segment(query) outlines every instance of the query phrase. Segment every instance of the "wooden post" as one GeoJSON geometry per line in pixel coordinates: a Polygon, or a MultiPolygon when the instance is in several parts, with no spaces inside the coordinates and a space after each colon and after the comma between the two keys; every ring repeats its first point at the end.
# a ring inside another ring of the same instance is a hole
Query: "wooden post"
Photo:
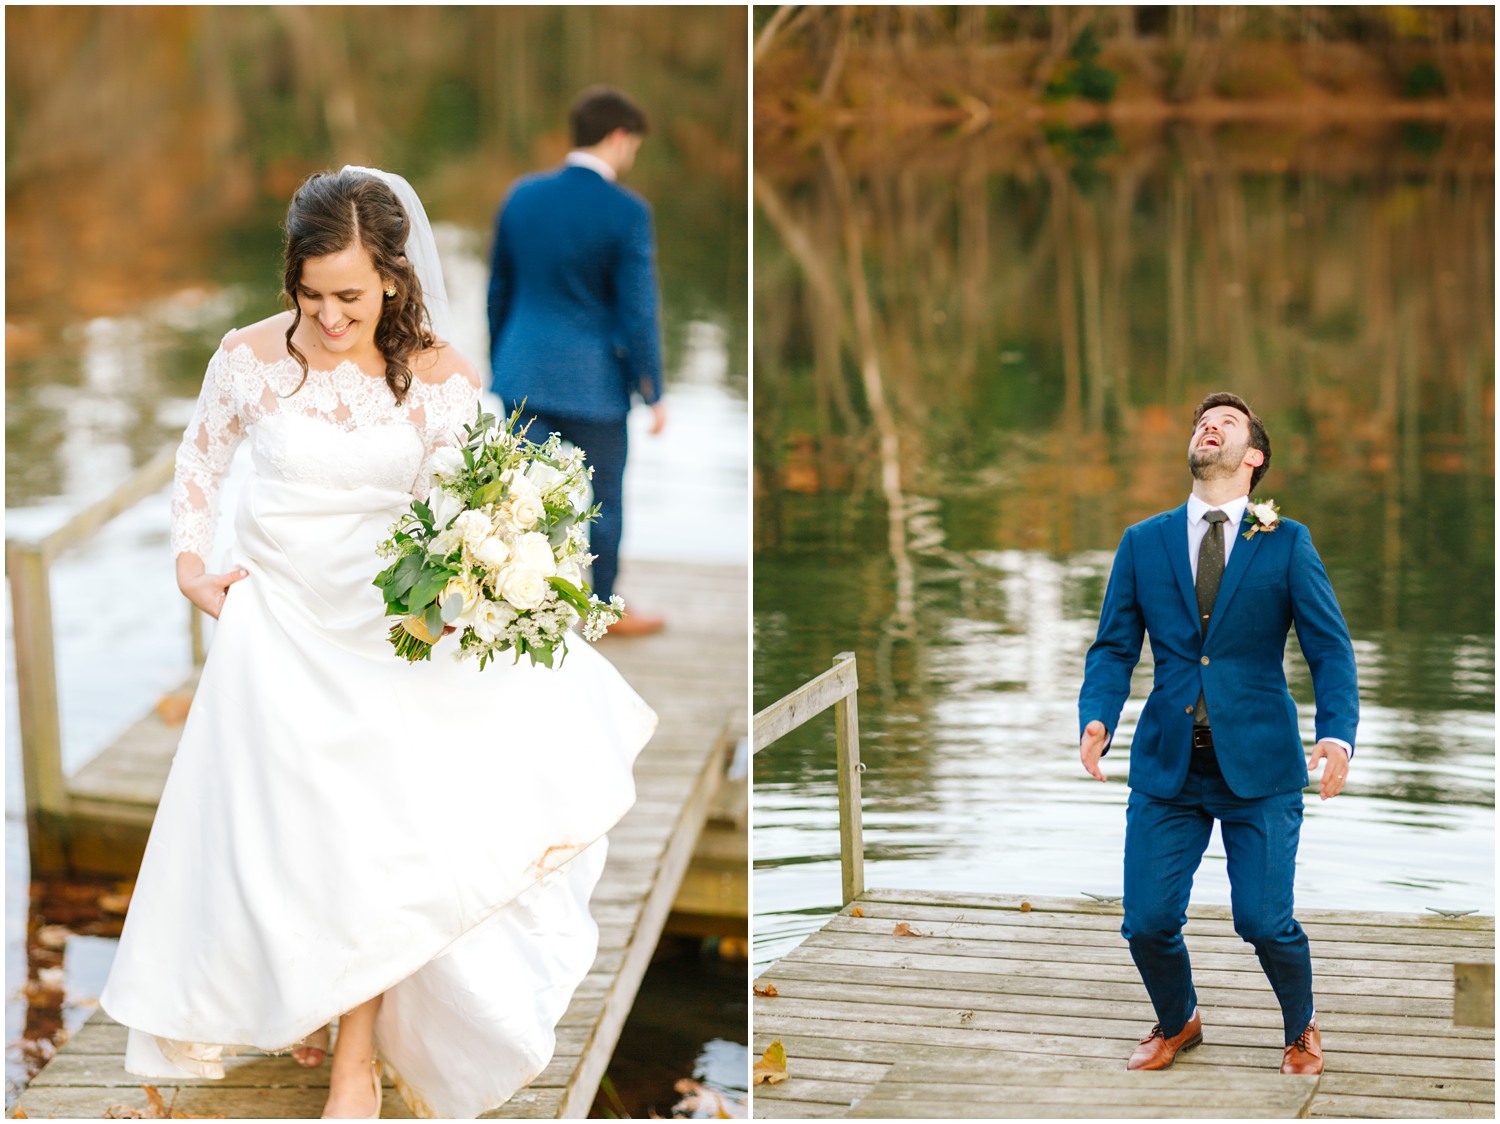
{"type": "Polygon", "coordinates": [[[1466,1027],[1493,1027],[1495,1023],[1495,963],[1455,963],[1454,968],[1454,1004],[1453,1025],[1466,1027]]]}
{"type": "MultiPolygon", "coordinates": [[[[840,843],[843,903],[847,905],[861,895],[864,889],[859,736],[858,730],[857,694],[852,689],[834,703],[837,761],[840,843]]],[[[845,652],[835,656],[834,667],[847,662],[853,675],[854,652],[845,652]]]]}
{"type": "Polygon", "coordinates": [[[31,877],[66,874],[68,865],[66,829],[68,798],[61,762],[60,732],[46,548],[40,544],[6,543],[6,568],[11,587],[13,629],[24,786],[27,806],[31,877]]]}

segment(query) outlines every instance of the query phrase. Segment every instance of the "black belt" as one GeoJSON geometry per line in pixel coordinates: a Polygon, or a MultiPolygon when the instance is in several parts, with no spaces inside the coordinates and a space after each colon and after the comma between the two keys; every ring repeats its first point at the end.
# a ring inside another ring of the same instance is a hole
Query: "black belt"
{"type": "Polygon", "coordinates": [[[1207,776],[1217,776],[1221,775],[1215,751],[1210,727],[1194,725],[1193,730],[1190,763],[1190,770],[1197,774],[1207,776]]]}

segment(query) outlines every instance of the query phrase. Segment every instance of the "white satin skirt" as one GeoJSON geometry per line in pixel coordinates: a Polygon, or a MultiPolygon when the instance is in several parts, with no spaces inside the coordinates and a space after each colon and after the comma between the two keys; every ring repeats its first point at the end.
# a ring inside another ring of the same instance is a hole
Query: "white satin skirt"
{"type": "Polygon", "coordinates": [[[222,1055],[243,1048],[282,1052],[338,1015],[380,994],[375,1050],[414,1115],[469,1119],[500,1105],[544,1069],[553,1053],[555,1026],[596,955],[597,931],[587,904],[605,863],[606,833],[633,803],[632,763],[655,728],[656,716],[604,658],[576,636],[560,669],[456,662],[440,642],[430,663],[407,664],[394,655],[374,575],[383,565],[373,551],[411,497],[384,489],[321,489],[254,476],[240,498],[233,561],[250,575],[231,587],[156,816],[102,1006],[129,1030],[126,1069],[156,1079],[223,1076],[222,1055]]]}

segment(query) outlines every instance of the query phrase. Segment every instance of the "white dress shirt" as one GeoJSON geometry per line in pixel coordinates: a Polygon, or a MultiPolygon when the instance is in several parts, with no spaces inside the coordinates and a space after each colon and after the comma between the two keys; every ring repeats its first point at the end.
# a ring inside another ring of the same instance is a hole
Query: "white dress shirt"
{"type": "MultiPolygon", "coordinates": [[[[1210,526],[1204,515],[1213,508],[1195,494],[1190,494],[1187,504],[1187,530],[1190,566],[1193,579],[1196,585],[1198,557],[1202,542],[1210,526]]],[[[1240,536],[1238,528],[1249,502],[1249,496],[1245,495],[1220,505],[1217,509],[1223,512],[1229,519],[1224,525],[1224,559],[1226,570],[1235,542],[1240,536]]],[[[1352,746],[1341,739],[1331,737],[1323,739],[1341,745],[1352,759],[1352,746]]]]}
{"type": "Polygon", "coordinates": [[[573,150],[568,153],[565,159],[566,165],[583,167],[596,172],[607,181],[612,182],[616,181],[617,175],[614,168],[608,162],[593,154],[579,150],[573,150]]]}

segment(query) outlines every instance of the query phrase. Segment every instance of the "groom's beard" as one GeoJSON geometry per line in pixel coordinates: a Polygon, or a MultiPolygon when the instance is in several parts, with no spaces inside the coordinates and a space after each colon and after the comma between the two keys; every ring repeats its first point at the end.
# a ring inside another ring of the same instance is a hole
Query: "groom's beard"
{"type": "Polygon", "coordinates": [[[1188,455],[1188,465],[1194,478],[1203,481],[1231,478],[1239,471],[1248,447],[1248,440],[1237,447],[1222,445],[1215,447],[1200,446],[1191,450],[1188,455]]]}

